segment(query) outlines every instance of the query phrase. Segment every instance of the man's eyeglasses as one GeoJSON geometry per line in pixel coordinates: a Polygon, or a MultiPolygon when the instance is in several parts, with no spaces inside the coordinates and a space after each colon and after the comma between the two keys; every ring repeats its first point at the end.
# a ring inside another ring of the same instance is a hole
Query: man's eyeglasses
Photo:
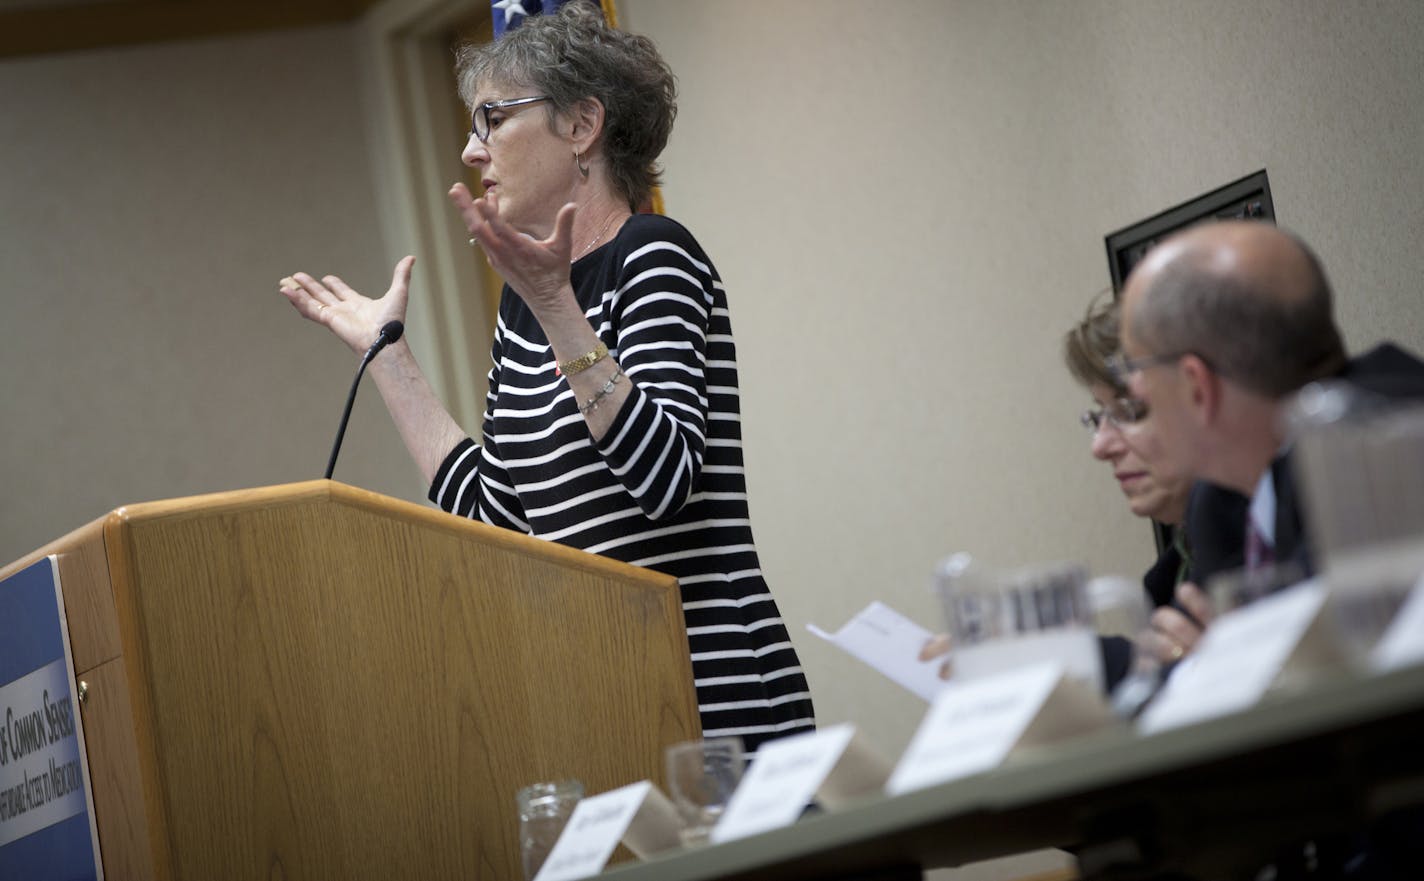
{"type": "Polygon", "coordinates": [[[1185,356],[1196,353],[1189,350],[1165,354],[1149,355],[1138,358],[1128,358],[1121,354],[1114,355],[1107,358],[1105,363],[1112,376],[1120,383],[1125,384],[1131,375],[1151,367],[1175,362],[1185,356]]]}
{"type": "MultiPolygon", "coordinates": [[[[472,116],[472,122],[471,133],[482,143],[486,143],[491,131],[491,112],[550,100],[549,96],[533,96],[528,97],[485,102],[475,107],[472,116]]],[[[496,126],[500,120],[496,118],[495,122],[496,126]]]]}
{"type": "Polygon", "coordinates": [[[1145,402],[1135,398],[1119,397],[1104,406],[1084,411],[1080,417],[1081,424],[1091,433],[1096,434],[1106,423],[1118,428],[1136,423],[1147,415],[1148,408],[1145,402]]]}

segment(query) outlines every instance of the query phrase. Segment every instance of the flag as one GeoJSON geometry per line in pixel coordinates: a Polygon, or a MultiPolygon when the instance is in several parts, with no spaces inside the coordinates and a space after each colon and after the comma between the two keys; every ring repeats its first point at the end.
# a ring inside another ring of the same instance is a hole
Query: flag
{"type": "Polygon", "coordinates": [[[601,3],[596,0],[491,0],[493,32],[496,39],[507,31],[515,29],[528,17],[541,14],[551,14],[566,2],[589,2],[598,3],[610,25],[617,27],[616,19],[612,13],[612,0],[605,0],[601,3]]]}
{"type": "MultiPolygon", "coordinates": [[[[615,6],[616,0],[491,0],[493,35],[497,39],[505,33],[518,27],[527,17],[554,12],[566,2],[586,2],[598,4],[609,26],[618,28],[618,20],[615,6]]],[[[664,205],[661,188],[654,187],[648,200],[635,208],[640,213],[664,214],[664,205]]]]}

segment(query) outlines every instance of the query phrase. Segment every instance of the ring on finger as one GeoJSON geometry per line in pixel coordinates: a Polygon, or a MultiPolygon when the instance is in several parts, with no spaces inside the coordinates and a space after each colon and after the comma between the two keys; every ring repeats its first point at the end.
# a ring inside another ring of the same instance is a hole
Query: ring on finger
{"type": "Polygon", "coordinates": [[[1185,653],[1185,651],[1182,645],[1174,643],[1170,652],[1170,656],[1173,661],[1177,661],[1181,659],[1185,653]]]}
{"type": "Polygon", "coordinates": [[[479,238],[472,236],[467,240],[471,246],[479,246],[479,238]]]}

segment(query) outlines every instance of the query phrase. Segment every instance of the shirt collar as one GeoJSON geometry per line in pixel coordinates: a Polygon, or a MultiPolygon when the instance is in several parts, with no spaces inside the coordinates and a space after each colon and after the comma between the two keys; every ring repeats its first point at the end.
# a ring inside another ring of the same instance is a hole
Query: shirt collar
{"type": "Polygon", "coordinates": [[[1275,529],[1277,501],[1272,468],[1268,467],[1263,473],[1251,497],[1248,515],[1253,526],[1259,535],[1271,546],[1275,546],[1275,529]]]}

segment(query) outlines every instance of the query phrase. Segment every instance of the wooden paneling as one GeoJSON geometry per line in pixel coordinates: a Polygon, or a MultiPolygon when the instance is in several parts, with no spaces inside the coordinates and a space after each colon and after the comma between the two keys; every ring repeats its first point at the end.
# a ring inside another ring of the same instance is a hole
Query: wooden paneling
{"type": "Polygon", "coordinates": [[[121,649],[102,533],[102,521],[95,521],[74,534],[80,540],[73,550],[59,554],[58,566],[67,619],[74,666],[77,675],[82,676],[94,667],[119,657],[121,649]]]}
{"type": "Polygon", "coordinates": [[[334,879],[357,877],[503,878],[519,876],[513,793],[530,781],[576,777],[593,793],[661,774],[662,747],[699,734],[688,652],[675,579],[324,481],[270,491],[252,491],[120,509],[109,522],[108,542],[129,686],[155,853],[169,855],[154,867],[156,877],[334,879]]]}
{"type": "Polygon", "coordinates": [[[123,0],[119,2],[63,4],[46,6],[39,3],[0,13],[0,58],[153,42],[217,36],[266,30],[314,25],[352,20],[374,4],[377,0],[246,0],[236,3],[213,0],[123,0]]]}
{"type": "Polygon", "coordinates": [[[143,790],[126,674],[122,660],[111,660],[80,676],[87,687],[87,698],[80,704],[85,734],[94,810],[105,876],[112,881],[156,878],[143,798],[143,790]]]}
{"type": "Polygon", "coordinates": [[[122,507],[0,570],[1,577],[52,553],[59,555],[71,637],[88,696],[81,705],[105,876],[114,879],[341,879],[353,877],[500,879],[520,877],[514,793],[529,782],[577,777],[591,794],[643,779],[661,781],[664,746],[701,735],[676,579],[327,481],[122,507]]]}

